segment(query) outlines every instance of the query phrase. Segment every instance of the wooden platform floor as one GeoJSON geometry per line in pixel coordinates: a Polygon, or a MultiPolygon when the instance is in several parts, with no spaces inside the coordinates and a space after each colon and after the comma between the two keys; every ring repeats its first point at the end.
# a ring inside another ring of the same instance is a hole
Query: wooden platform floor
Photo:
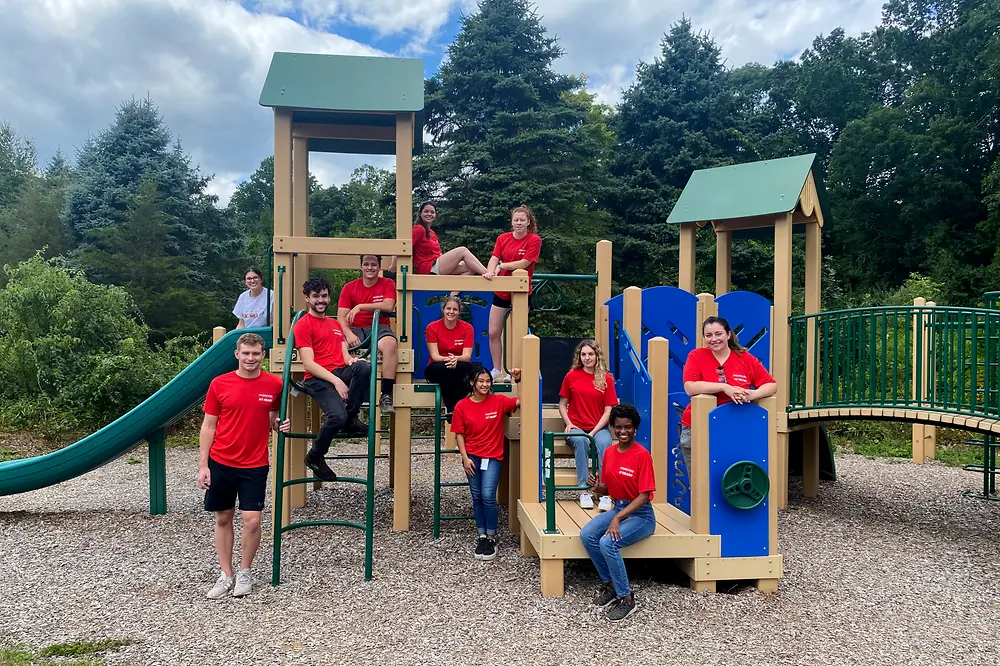
{"type": "Polygon", "coordinates": [[[958,428],[988,434],[1000,434],[1000,420],[975,416],[964,416],[920,409],[891,408],[843,407],[841,408],[799,409],[788,412],[788,420],[792,423],[803,423],[830,420],[862,419],[871,420],[890,420],[917,423],[923,423],[928,425],[958,428]]]}

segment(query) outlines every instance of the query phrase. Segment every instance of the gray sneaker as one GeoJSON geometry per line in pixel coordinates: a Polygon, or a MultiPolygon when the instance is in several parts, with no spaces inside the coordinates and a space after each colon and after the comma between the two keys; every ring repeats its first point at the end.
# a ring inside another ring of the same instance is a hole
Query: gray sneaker
{"type": "Polygon", "coordinates": [[[242,597],[247,595],[252,591],[253,580],[249,569],[239,570],[235,577],[235,584],[232,591],[232,597],[242,597]]]}
{"type": "Polygon", "coordinates": [[[206,594],[206,598],[211,599],[220,599],[226,595],[231,590],[232,590],[235,583],[235,577],[229,576],[222,572],[214,585],[206,594]]]}
{"type": "Polygon", "coordinates": [[[390,394],[382,394],[379,403],[379,409],[384,413],[389,414],[394,413],[393,399],[390,394]]]}
{"type": "Polygon", "coordinates": [[[607,619],[612,622],[621,622],[635,612],[637,605],[633,593],[633,598],[631,603],[626,596],[619,598],[609,606],[606,612],[607,619]]]}
{"type": "Polygon", "coordinates": [[[603,583],[602,585],[595,594],[593,600],[594,605],[603,608],[607,607],[608,605],[617,600],[617,595],[613,583],[614,582],[603,583]]]}

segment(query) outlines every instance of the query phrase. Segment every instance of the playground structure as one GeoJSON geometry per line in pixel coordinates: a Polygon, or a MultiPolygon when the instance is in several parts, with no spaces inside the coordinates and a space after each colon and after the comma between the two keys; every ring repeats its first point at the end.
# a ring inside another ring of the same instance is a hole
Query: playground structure
{"type": "MultiPolygon", "coordinates": [[[[800,440],[804,495],[816,495],[825,451],[821,423],[834,419],[889,419],[913,424],[913,462],[933,458],[938,425],[982,433],[982,498],[996,499],[996,434],[1000,432],[1000,294],[987,294],[987,308],[944,308],[917,298],[913,306],[820,311],[821,230],[824,222],[810,155],[694,172],[667,222],[680,225],[679,287],[630,288],[611,298],[611,242],[596,244],[594,273],[580,276],[535,274],[535,289],[564,280],[594,283],[594,336],[607,352],[621,401],[635,404],[644,418],[637,439],[652,452],[658,488],[653,504],[658,524],[653,537],[623,550],[625,557],[672,559],[687,573],[695,590],[713,590],[719,580],[750,580],[763,591],[776,590],[783,563],[777,548],[777,510],[787,503],[790,450],[800,440]],[[683,469],[677,448],[679,410],[687,404],[681,374],[688,351],[702,345],[701,321],[714,314],[725,317],[777,380],[778,394],[755,405],[716,407],[714,396],[692,398],[692,470],[683,469]],[[773,228],[775,249],[773,305],[759,295],[731,290],[732,239],[745,231],[773,228]],[[711,223],[716,237],[716,294],[695,294],[696,232],[711,223]],[[792,233],[797,228],[805,231],[805,313],[792,317],[792,233]]],[[[320,482],[306,475],[303,460],[310,434],[306,425],[320,423],[319,410],[302,394],[285,390],[281,410],[292,422],[292,433],[274,435],[274,585],[279,582],[282,536],[293,528],[315,525],[349,526],[365,530],[366,579],[371,577],[376,459],[388,460],[388,484],[394,489],[393,529],[409,530],[413,420],[429,409],[435,438],[435,537],[443,519],[439,500],[444,486],[439,477],[443,455],[455,452],[442,417],[439,388],[422,380],[426,357],[422,328],[437,315],[441,297],[454,289],[463,293],[476,334],[474,359],[490,367],[485,325],[492,290],[512,292],[512,307],[505,335],[505,367],[522,367],[524,383],[503,388],[518,393],[523,405],[505,426],[508,443],[499,500],[508,506],[508,530],[520,534],[522,554],[539,556],[543,595],[562,595],[564,560],[587,558],[578,533],[592,515],[556,494],[576,490],[574,470],[556,464],[571,455],[558,411],[544,398],[553,384],[543,380],[543,340],[528,332],[528,276],[524,270],[488,283],[476,276],[415,275],[412,266],[412,156],[422,145],[423,65],[421,60],[275,53],[259,102],[274,111],[275,158],[273,271],[276,306],[273,327],[218,333],[212,347],[170,383],[120,419],[77,443],[46,456],[0,464],[0,494],[19,493],[65,481],[113,460],[146,441],[150,444],[150,513],[166,513],[164,428],[198,404],[212,378],[237,366],[232,351],[241,332],[258,332],[269,346],[270,371],[281,374],[290,389],[302,372],[291,332],[300,286],[314,268],[358,269],[360,254],[381,254],[384,268],[397,256],[395,329],[399,364],[394,393],[395,413],[385,419],[374,407],[378,357],[371,340],[356,350],[373,362],[367,453],[350,457],[367,459],[366,478],[337,479],[366,487],[364,521],[292,521],[292,512],[307,503],[309,486],[320,482]],[[314,151],[396,155],[396,230],[394,239],[322,238],[308,236],[309,153],[314,151]]]]}

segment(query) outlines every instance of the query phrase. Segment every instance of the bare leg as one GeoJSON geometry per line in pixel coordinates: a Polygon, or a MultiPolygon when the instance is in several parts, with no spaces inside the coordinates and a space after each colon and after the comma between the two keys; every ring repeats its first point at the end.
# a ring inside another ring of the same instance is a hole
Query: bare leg
{"type": "Polygon", "coordinates": [[[254,558],[260,545],[261,537],[261,512],[253,511],[241,511],[242,519],[241,550],[241,559],[240,570],[250,569],[254,558]]]}
{"type": "Polygon", "coordinates": [[[502,338],[505,316],[507,309],[498,307],[493,305],[490,310],[488,331],[489,329],[489,340],[490,348],[494,369],[503,370],[502,342],[502,338]]]}
{"type": "Polygon", "coordinates": [[[397,342],[395,338],[387,336],[377,341],[377,347],[382,356],[382,378],[387,379],[394,380],[396,376],[398,359],[397,356],[397,342]]]}
{"type": "Polygon", "coordinates": [[[471,271],[471,274],[481,275],[487,272],[485,267],[465,246],[457,247],[441,255],[437,261],[440,275],[449,275],[462,274],[459,265],[464,261],[466,271],[471,271]]]}
{"type": "Polygon", "coordinates": [[[232,559],[234,540],[233,523],[233,519],[235,508],[229,510],[216,512],[216,519],[214,531],[216,551],[222,571],[229,577],[233,577],[232,564],[232,559]]]}

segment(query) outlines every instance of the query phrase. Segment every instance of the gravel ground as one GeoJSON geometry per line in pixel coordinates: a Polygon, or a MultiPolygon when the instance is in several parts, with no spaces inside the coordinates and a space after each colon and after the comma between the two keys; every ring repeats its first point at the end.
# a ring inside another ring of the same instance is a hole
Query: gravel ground
{"type": "MultiPolygon", "coordinates": [[[[445,523],[441,540],[431,539],[431,457],[414,458],[412,531],[391,532],[391,492],[386,488],[386,463],[380,460],[374,581],[364,583],[361,533],[344,528],[303,530],[289,535],[283,555],[283,585],[269,587],[270,553],[266,539],[254,567],[258,582],[251,597],[211,602],[202,597],[216,577],[210,517],[200,510],[201,494],[196,490],[197,451],[169,450],[168,516],[148,516],[146,466],[121,460],[58,487],[0,499],[0,645],[16,643],[36,648],[60,641],[127,638],[139,641],[105,657],[109,663],[149,664],[438,663],[569,664],[994,664],[1000,662],[995,630],[1000,623],[997,575],[1000,505],[960,497],[961,490],[976,487],[976,476],[952,468],[849,456],[837,458],[841,481],[823,484],[819,500],[804,500],[793,481],[791,507],[781,514],[779,534],[786,572],[777,595],[765,596],[746,586],[715,595],[693,594],[668,562],[629,562],[641,609],[624,623],[613,627],[587,606],[598,579],[587,562],[567,565],[565,598],[540,598],[537,560],[519,557],[516,538],[505,534],[497,561],[485,563],[472,559],[473,528],[464,522],[445,523]]],[[[322,489],[297,516],[357,518],[364,510],[359,487],[322,489]]],[[[446,511],[468,510],[465,489],[450,489],[446,511]]],[[[340,463],[337,472],[361,473],[360,463],[340,463]]],[[[459,464],[451,459],[448,476],[457,478],[459,464]]]]}

